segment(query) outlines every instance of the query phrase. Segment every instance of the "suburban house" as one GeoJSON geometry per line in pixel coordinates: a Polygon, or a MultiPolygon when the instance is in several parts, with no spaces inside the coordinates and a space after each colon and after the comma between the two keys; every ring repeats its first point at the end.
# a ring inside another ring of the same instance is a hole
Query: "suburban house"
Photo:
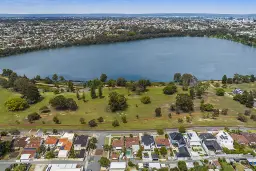
{"type": "Polygon", "coordinates": [[[50,148],[51,149],[55,147],[57,145],[59,138],[55,136],[48,136],[45,141],[44,146],[45,144],[46,148],[50,148]]]}
{"type": "Polygon", "coordinates": [[[155,138],[155,141],[157,148],[166,147],[166,148],[170,148],[170,144],[169,139],[162,137],[159,136],[155,138]]]}
{"type": "Polygon", "coordinates": [[[122,150],[124,146],[124,139],[122,138],[118,139],[113,139],[112,143],[112,147],[116,150],[122,150]]]}
{"type": "Polygon", "coordinates": [[[233,90],[233,94],[237,95],[238,94],[243,94],[244,91],[240,89],[237,88],[233,90]]]}
{"type": "Polygon", "coordinates": [[[24,146],[24,150],[26,149],[30,150],[28,149],[33,149],[38,150],[42,144],[43,141],[44,140],[39,137],[35,137],[33,138],[29,138],[27,139],[27,143],[25,147],[24,146]]]}
{"type": "Polygon", "coordinates": [[[76,137],[75,138],[73,145],[74,143],[74,149],[75,151],[79,151],[83,149],[86,149],[88,142],[88,136],[82,135],[80,135],[76,137]]]}
{"type": "Polygon", "coordinates": [[[187,131],[188,147],[195,146],[201,146],[201,140],[198,136],[196,132],[192,131],[187,131]]]}
{"type": "Polygon", "coordinates": [[[187,147],[186,146],[182,146],[178,148],[179,152],[177,154],[176,152],[176,157],[182,159],[186,159],[191,157],[191,156],[189,152],[187,147]]]}
{"type": "Polygon", "coordinates": [[[126,167],[126,162],[111,162],[110,166],[109,171],[125,171],[126,167]]]}
{"type": "Polygon", "coordinates": [[[256,143],[256,133],[248,133],[244,132],[240,134],[242,135],[247,139],[249,144],[251,145],[255,145],[256,143]]]}
{"type": "Polygon", "coordinates": [[[232,133],[231,136],[233,139],[235,141],[240,144],[248,145],[249,143],[249,141],[242,135],[232,133]]]}
{"type": "Polygon", "coordinates": [[[234,149],[233,144],[234,140],[233,139],[228,133],[224,131],[221,131],[216,135],[217,141],[220,145],[221,146],[227,148],[231,150],[234,149]]]}
{"type": "Polygon", "coordinates": [[[27,137],[20,137],[22,138],[18,138],[14,139],[12,146],[13,146],[14,150],[18,150],[24,148],[27,144],[27,140],[26,142],[27,137]]]}
{"type": "Polygon", "coordinates": [[[204,149],[208,154],[209,156],[211,150],[212,151],[215,153],[220,153],[222,150],[221,146],[218,144],[216,140],[217,140],[216,137],[215,137],[210,133],[203,133],[198,136],[201,138],[203,147],[204,147],[204,149]]]}
{"type": "Polygon", "coordinates": [[[155,145],[155,142],[153,136],[146,134],[144,134],[141,138],[141,144],[144,148],[144,150],[150,150],[154,149],[155,145]]]}
{"type": "Polygon", "coordinates": [[[131,150],[132,146],[137,145],[139,145],[139,137],[126,137],[125,140],[125,145],[126,149],[130,148],[131,150]]]}
{"type": "Polygon", "coordinates": [[[21,156],[20,161],[21,159],[24,163],[24,161],[28,161],[37,157],[37,150],[35,149],[25,149],[21,152],[21,156]]]}
{"type": "Polygon", "coordinates": [[[178,132],[172,132],[174,133],[170,133],[169,135],[172,145],[176,147],[186,146],[186,142],[182,134],[178,132]]]}
{"type": "Polygon", "coordinates": [[[59,139],[59,140],[57,144],[58,149],[59,148],[58,158],[67,158],[68,156],[68,154],[72,147],[72,142],[68,140],[70,139],[67,138],[63,138],[59,139]]]}
{"type": "Polygon", "coordinates": [[[115,152],[112,152],[111,157],[112,160],[118,160],[119,158],[119,154],[115,152]]]}

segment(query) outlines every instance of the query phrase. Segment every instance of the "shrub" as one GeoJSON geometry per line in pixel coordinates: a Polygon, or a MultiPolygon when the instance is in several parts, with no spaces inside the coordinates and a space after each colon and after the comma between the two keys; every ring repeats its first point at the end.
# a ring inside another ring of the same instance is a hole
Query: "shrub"
{"type": "Polygon", "coordinates": [[[216,91],[216,95],[219,96],[224,96],[225,92],[226,91],[222,88],[218,88],[216,91]]]}
{"type": "Polygon", "coordinates": [[[202,103],[200,107],[201,112],[202,111],[206,111],[210,112],[214,110],[214,106],[213,105],[208,103],[206,104],[202,103]]]}
{"type": "Polygon", "coordinates": [[[9,111],[19,111],[24,110],[29,107],[29,105],[26,100],[19,97],[15,98],[9,100],[5,102],[5,105],[9,111]]]}
{"type": "Polygon", "coordinates": [[[114,120],[112,123],[113,128],[114,127],[118,127],[120,125],[118,120],[114,120]]]}
{"type": "Polygon", "coordinates": [[[157,131],[158,135],[163,135],[164,134],[164,130],[162,129],[158,129],[157,131]]]}
{"type": "Polygon", "coordinates": [[[79,120],[81,124],[85,124],[85,119],[84,118],[80,118],[80,120],[79,120]]]}
{"type": "Polygon", "coordinates": [[[88,123],[90,127],[96,127],[97,125],[96,121],[95,120],[94,118],[92,121],[91,119],[88,123]]]}
{"type": "Polygon", "coordinates": [[[251,115],[251,110],[245,110],[244,115],[249,116],[251,115]]]}
{"type": "Polygon", "coordinates": [[[41,118],[39,114],[35,112],[36,113],[29,114],[27,118],[28,118],[28,120],[30,123],[36,120],[39,120],[41,118]]]}
{"type": "Polygon", "coordinates": [[[60,121],[57,116],[54,116],[53,118],[53,122],[56,124],[60,124],[60,121]]]}
{"type": "Polygon", "coordinates": [[[241,121],[242,122],[247,122],[248,121],[247,117],[241,114],[238,114],[238,115],[237,119],[241,121]]]}
{"type": "Polygon", "coordinates": [[[123,123],[127,123],[127,120],[126,116],[122,116],[121,118],[123,123]]]}
{"type": "Polygon", "coordinates": [[[178,118],[178,123],[183,123],[183,119],[182,118],[178,118]]]}
{"type": "Polygon", "coordinates": [[[221,114],[223,115],[227,115],[228,113],[228,109],[226,108],[224,109],[222,109],[221,114]]]}
{"type": "Polygon", "coordinates": [[[161,108],[159,107],[160,108],[156,108],[155,111],[155,116],[157,117],[161,117],[162,116],[161,112],[161,108]]]}
{"type": "Polygon", "coordinates": [[[145,96],[141,98],[141,102],[144,104],[148,104],[151,103],[151,100],[149,96],[145,96]]]}
{"type": "Polygon", "coordinates": [[[253,119],[251,120],[256,121],[256,115],[251,115],[250,119],[253,119]]]}
{"type": "Polygon", "coordinates": [[[163,93],[167,95],[171,95],[177,92],[177,86],[173,84],[171,85],[166,86],[163,90],[163,93]]]}
{"type": "Polygon", "coordinates": [[[99,121],[97,122],[103,123],[101,122],[105,122],[104,121],[103,117],[99,117],[97,120],[99,121]]]}

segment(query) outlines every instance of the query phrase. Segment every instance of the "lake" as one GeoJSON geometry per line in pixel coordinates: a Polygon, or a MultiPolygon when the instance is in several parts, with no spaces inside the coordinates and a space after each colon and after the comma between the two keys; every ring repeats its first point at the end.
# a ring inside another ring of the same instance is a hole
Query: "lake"
{"type": "Polygon", "coordinates": [[[63,48],[51,50],[45,50],[18,55],[8,57],[4,58],[0,58],[0,69],[7,68],[12,69],[19,74],[24,74],[30,78],[37,75],[46,76],[50,76],[55,73],[62,75],[67,79],[80,80],[86,80],[98,77],[104,72],[111,78],[123,77],[134,80],[144,78],[156,81],[169,81],[173,79],[173,75],[177,72],[186,73],[190,73],[201,79],[221,79],[224,73],[231,77],[234,73],[245,74],[256,74],[256,48],[254,48],[230,41],[211,38],[197,38],[186,37],[182,38],[161,38],[120,43],[84,46],[63,48]]]}

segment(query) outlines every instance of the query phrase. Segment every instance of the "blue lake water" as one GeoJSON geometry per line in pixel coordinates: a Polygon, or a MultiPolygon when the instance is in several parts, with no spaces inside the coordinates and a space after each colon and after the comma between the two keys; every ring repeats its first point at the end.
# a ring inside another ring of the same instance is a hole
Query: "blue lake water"
{"type": "Polygon", "coordinates": [[[45,50],[18,55],[8,57],[4,58],[0,58],[0,69],[7,68],[12,69],[19,74],[24,74],[30,77],[38,75],[45,77],[56,73],[64,76],[68,79],[81,80],[86,80],[98,77],[104,72],[111,78],[124,77],[128,79],[134,79],[145,78],[157,81],[169,81],[173,79],[173,74],[177,72],[186,73],[190,73],[201,79],[221,79],[224,73],[231,77],[234,73],[247,74],[256,74],[256,48],[254,48],[230,41],[210,38],[197,38],[185,37],[183,38],[162,38],[120,43],[85,46],[63,48],[51,50],[45,50]]]}

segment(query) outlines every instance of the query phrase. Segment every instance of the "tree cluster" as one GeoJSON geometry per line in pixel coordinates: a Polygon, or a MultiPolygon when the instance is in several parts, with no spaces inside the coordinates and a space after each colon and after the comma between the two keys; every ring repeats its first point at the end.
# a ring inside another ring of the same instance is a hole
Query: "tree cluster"
{"type": "Polygon", "coordinates": [[[254,97],[251,91],[250,93],[246,91],[244,91],[243,94],[238,94],[233,97],[233,100],[237,101],[249,108],[253,108],[254,104],[254,97]]]}
{"type": "Polygon", "coordinates": [[[178,94],[176,97],[176,110],[179,109],[177,110],[182,110],[184,112],[190,112],[194,110],[194,104],[192,98],[187,94],[178,94]]]}
{"type": "Polygon", "coordinates": [[[126,98],[124,97],[125,96],[116,92],[111,92],[109,95],[109,104],[108,102],[109,107],[112,112],[120,111],[124,110],[128,107],[126,98]]]}
{"type": "Polygon", "coordinates": [[[49,101],[50,105],[56,109],[59,110],[77,110],[78,107],[75,101],[71,98],[66,98],[62,95],[59,95],[55,97],[49,101]]]}

